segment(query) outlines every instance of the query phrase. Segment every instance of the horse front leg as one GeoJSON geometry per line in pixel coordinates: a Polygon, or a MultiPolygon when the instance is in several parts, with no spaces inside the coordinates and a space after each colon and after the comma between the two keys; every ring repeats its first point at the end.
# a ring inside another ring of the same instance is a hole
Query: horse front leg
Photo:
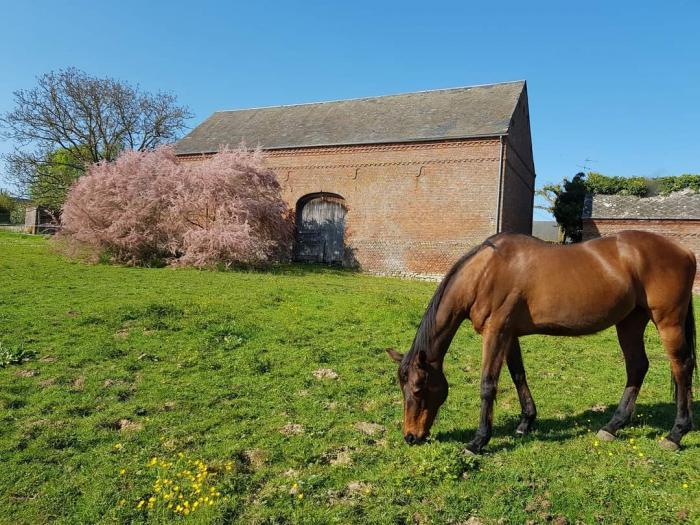
{"type": "Polygon", "coordinates": [[[498,330],[484,333],[482,346],[481,396],[481,403],[479,427],[474,438],[468,443],[466,451],[477,455],[489,441],[492,435],[493,417],[493,407],[497,391],[498,380],[502,366],[512,340],[511,336],[498,330]]]}

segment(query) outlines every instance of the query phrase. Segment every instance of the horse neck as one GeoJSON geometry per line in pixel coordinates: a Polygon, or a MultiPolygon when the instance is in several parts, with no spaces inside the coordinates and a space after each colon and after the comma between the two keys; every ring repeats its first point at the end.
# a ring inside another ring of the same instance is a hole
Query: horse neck
{"type": "Polygon", "coordinates": [[[461,294],[457,293],[449,289],[453,285],[449,283],[436,310],[432,332],[429,337],[428,352],[428,362],[439,362],[441,367],[445,355],[459,327],[466,318],[467,310],[466,306],[463,302],[461,294]]]}

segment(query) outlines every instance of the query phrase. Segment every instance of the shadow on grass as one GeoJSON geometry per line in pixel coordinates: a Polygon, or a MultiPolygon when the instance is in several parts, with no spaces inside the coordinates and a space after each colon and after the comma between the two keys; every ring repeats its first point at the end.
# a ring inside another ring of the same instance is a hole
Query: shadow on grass
{"type": "Polygon", "coordinates": [[[352,275],[361,273],[359,268],[353,268],[317,263],[319,264],[297,263],[287,263],[263,267],[231,267],[230,270],[254,273],[293,276],[320,275],[352,275]]]}
{"type": "MultiPolygon", "coordinates": [[[[610,404],[602,411],[588,410],[578,414],[562,418],[538,418],[535,423],[531,434],[513,442],[499,443],[498,449],[510,450],[516,448],[522,441],[537,441],[564,442],[589,433],[589,430],[594,433],[608,423],[616,408],[617,404],[610,404]]],[[[650,439],[657,439],[667,434],[671,429],[674,423],[676,412],[675,404],[670,403],[638,404],[632,422],[628,428],[644,425],[646,431],[644,436],[650,439]]],[[[437,441],[448,441],[466,443],[472,439],[477,429],[456,429],[435,433],[433,439],[437,441]]],[[[519,421],[519,417],[513,417],[499,425],[494,425],[493,432],[494,437],[510,436],[515,435],[515,430],[519,421]]],[[[696,448],[700,446],[695,444],[684,445],[684,448],[696,448]]],[[[624,433],[625,429],[621,429],[620,433],[624,433]]]]}

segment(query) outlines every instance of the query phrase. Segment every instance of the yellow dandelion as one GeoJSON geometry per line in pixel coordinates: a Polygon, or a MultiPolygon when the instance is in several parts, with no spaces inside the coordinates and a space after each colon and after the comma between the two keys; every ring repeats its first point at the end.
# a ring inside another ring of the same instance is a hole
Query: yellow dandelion
{"type": "Polygon", "coordinates": [[[683,483],[682,486],[685,489],[689,488],[688,487],[688,483],[683,483]]]}
{"type": "Polygon", "coordinates": [[[123,447],[124,446],[120,443],[118,443],[114,445],[114,448],[118,450],[122,449],[123,447]]]}
{"type": "Polygon", "coordinates": [[[640,453],[638,453],[639,458],[640,457],[644,457],[644,455],[641,451],[640,453]]]}
{"type": "Polygon", "coordinates": [[[126,500],[124,499],[123,499],[119,501],[119,505],[122,506],[124,506],[126,504],[126,500]]]}
{"type": "Polygon", "coordinates": [[[190,509],[189,508],[185,508],[183,511],[183,512],[184,515],[188,515],[190,513],[190,509]]]}
{"type": "Polygon", "coordinates": [[[152,496],[151,496],[148,501],[151,503],[156,501],[156,498],[152,496]]]}
{"type": "Polygon", "coordinates": [[[410,490],[412,489],[406,489],[406,494],[410,495],[412,491],[410,490]]]}
{"type": "Polygon", "coordinates": [[[608,452],[608,456],[612,456],[613,455],[612,452],[608,452]]]}
{"type": "Polygon", "coordinates": [[[181,452],[179,452],[178,455],[179,458],[183,458],[184,456],[185,455],[181,452]]]}
{"type": "Polygon", "coordinates": [[[193,508],[193,509],[199,506],[200,502],[199,501],[195,501],[192,506],[193,508]]]}
{"type": "Polygon", "coordinates": [[[122,469],[124,468],[120,469],[119,474],[123,476],[124,475],[126,474],[126,469],[122,469]]]}
{"type": "Polygon", "coordinates": [[[304,494],[303,493],[299,493],[301,494],[298,494],[297,498],[300,500],[302,500],[304,498],[304,494]]]}
{"type": "Polygon", "coordinates": [[[145,501],[144,500],[140,500],[138,503],[136,508],[138,509],[142,508],[145,503],[145,501]]]}

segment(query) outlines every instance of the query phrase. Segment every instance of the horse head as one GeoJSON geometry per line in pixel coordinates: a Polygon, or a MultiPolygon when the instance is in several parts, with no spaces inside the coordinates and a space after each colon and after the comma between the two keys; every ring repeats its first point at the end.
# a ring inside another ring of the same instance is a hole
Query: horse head
{"type": "Polygon", "coordinates": [[[393,349],[386,349],[390,358],[399,364],[398,377],[404,400],[403,433],[405,441],[409,444],[416,444],[425,441],[439,409],[446,399],[448,394],[448,384],[442,369],[442,363],[429,363],[425,351],[421,350],[412,355],[405,356],[393,349]]]}

